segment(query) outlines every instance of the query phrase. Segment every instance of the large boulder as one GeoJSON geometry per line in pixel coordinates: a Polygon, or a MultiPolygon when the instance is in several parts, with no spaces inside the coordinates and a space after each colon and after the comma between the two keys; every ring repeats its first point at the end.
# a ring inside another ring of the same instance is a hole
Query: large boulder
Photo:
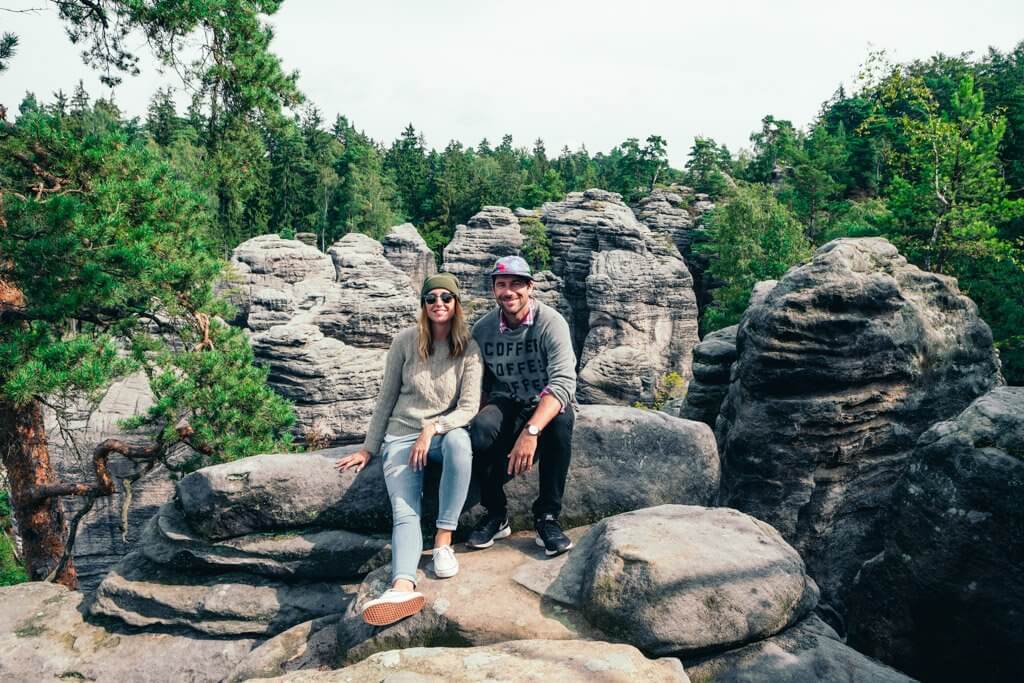
{"type": "Polygon", "coordinates": [[[960,293],[954,279],[912,267],[884,238],[838,239],[818,249],[810,263],[790,270],[760,304],[748,308],[737,333],[738,360],[716,430],[722,457],[722,502],[773,524],[802,554],[826,599],[841,615],[842,597],[862,563],[881,551],[886,506],[918,436],[934,423],[958,414],[968,403],[1002,381],[990,329],[979,316],[975,304],[960,293]]]}
{"type": "Polygon", "coordinates": [[[388,559],[387,542],[381,535],[374,537],[339,529],[310,528],[273,533],[256,533],[219,541],[208,541],[190,528],[176,504],[167,502],[146,526],[138,549],[152,562],[177,568],[187,572],[242,572],[281,578],[319,579],[360,578],[388,559]]]}
{"type": "Polygon", "coordinates": [[[372,415],[383,378],[386,349],[357,347],[327,336],[315,325],[296,322],[273,327],[252,337],[251,341],[256,360],[269,368],[268,383],[274,390],[292,402],[296,416],[296,430],[301,438],[313,432],[332,444],[361,443],[372,415]]]}
{"type": "Polygon", "coordinates": [[[1024,666],[1019,655],[1024,646],[1024,477],[1024,387],[1000,387],[978,399],[954,419],[934,425],[919,440],[907,470],[896,489],[886,515],[886,538],[883,552],[863,565],[850,599],[850,642],[863,651],[927,681],[992,680],[1022,680],[1024,666]]]}
{"type": "Polygon", "coordinates": [[[573,683],[592,683],[597,680],[607,683],[689,683],[689,679],[678,660],[667,658],[648,660],[636,649],[627,645],[579,640],[522,640],[469,648],[442,647],[395,650],[376,654],[356,664],[337,671],[301,671],[270,680],[298,683],[376,683],[383,681],[457,682],[534,680],[573,683]]]}
{"type": "Polygon", "coordinates": [[[816,683],[823,681],[842,681],[846,683],[911,683],[913,679],[866,656],[841,642],[834,630],[817,617],[811,616],[776,636],[723,653],[686,661],[686,670],[696,681],[714,681],[718,683],[816,683]]]}
{"type": "Polygon", "coordinates": [[[454,580],[438,579],[425,570],[416,586],[427,598],[423,612],[385,628],[370,628],[359,617],[362,605],[389,586],[389,568],[379,569],[367,576],[338,626],[339,650],[349,664],[390,649],[457,644],[471,646],[533,638],[613,640],[635,646],[649,656],[688,655],[725,650],[776,634],[805,616],[816,604],[817,590],[795,551],[769,526],[732,509],[666,505],[607,518],[588,530],[580,527],[567,532],[578,547],[552,560],[536,546],[533,532],[519,532],[485,551],[459,552],[461,571],[454,580]]]}
{"type": "Polygon", "coordinates": [[[225,679],[229,683],[280,676],[292,671],[332,669],[339,659],[337,631],[337,624],[343,615],[335,614],[309,621],[292,627],[268,639],[252,650],[240,661],[225,679]]]}
{"type": "Polygon", "coordinates": [[[817,605],[818,590],[796,551],[769,525],[732,509],[666,505],[610,517],[596,524],[576,547],[558,579],[563,589],[591,624],[618,640],[628,642],[653,655],[678,654],[728,648],[772,636],[799,620],[817,605]]]}
{"type": "Polygon", "coordinates": [[[382,241],[385,256],[389,262],[399,270],[407,274],[415,293],[419,294],[419,288],[424,280],[437,272],[434,254],[411,222],[392,227],[382,241]]]}
{"type": "Polygon", "coordinates": [[[110,571],[98,587],[89,612],[95,616],[112,617],[136,627],[164,626],[185,627],[214,636],[245,635],[260,636],[273,635],[299,623],[343,611],[352,598],[338,582],[288,582],[242,573],[207,575],[182,573],[180,569],[154,563],[138,552],[131,552],[110,571]]]}
{"type": "Polygon", "coordinates": [[[0,680],[15,682],[42,681],[129,681],[141,683],[165,683],[169,681],[220,682],[257,643],[253,638],[238,637],[229,640],[191,637],[165,632],[112,631],[83,619],[84,594],[54,583],[32,582],[0,589],[0,680]]]}
{"type": "MultiPolygon", "coordinates": [[[[338,528],[361,533],[387,533],[390,529],[390,508],[378,457],[358,475],[348,472],[340,474],[332,468],[336,458],[350,449],[333,449],[316,453],[255,456],[199,470],[183,478],[178,485],[178,496],[185,519],[194,530],[208,539],[225,539],[252,533],[310,527],[338,528]]],[[[705,425],[650,411],[610,406],[582,406],[578,414],[573,439],[573,455],[564,496],[562,520],[567,527],[587,524],[620,512],[666,503],[711,504],[717,495],[719,480],[718,457],[712,431],[705,425]]],[[[534,522],[529,509],[538,492],[535,472],[507,483],[510,519],[516,528],[531,528],[534,522]]],[[[463,528],[472,522],[465,518],[463,528]]]]}
{"type": "Polygon", "coordinates": [[[564,281],[564,295],[573,312],[572,325],[574,345],[580,357],[578,398],[585,403],[611,402],[629,405],[637,401],[651,403],[664,376],[673,372],[688,380],[692,347],[697,343],[697,310],[693,290],[693,281],[675,245],[663,235],[655,235],[637,219],[618,194],[598,190],[570,193],[564,201],[544,204],[542,218],[551,239],[552,271],[564,281]],[[621,382],[626,372],[631,381],[621,382]]]}
{"type": "Polygon", "coordinates": [[[337,459],[355,448],[339,448],[312,453],[259,455],[201,469],[186,476],[178,484],[178,498],[185,518],[191,528],[209,540],[220,540],[255,533],[313,527],[343,529],[353,532],[374,532],[391,530],[390,507],[383,478],[380,458],[376,458],[358,475],[351,470],[340,474],[333,466],[337,459]]]}

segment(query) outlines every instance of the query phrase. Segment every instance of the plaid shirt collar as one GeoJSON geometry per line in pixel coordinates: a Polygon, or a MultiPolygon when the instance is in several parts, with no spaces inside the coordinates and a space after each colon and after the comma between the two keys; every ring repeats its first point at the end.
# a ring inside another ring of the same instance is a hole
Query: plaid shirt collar
{"type": "MultiPolygon", "coordinates": [[[[532,298],[530,301],[527,315],[524,321],[519,325],[531,326],[534,322],[536,303],[532,298]]],[[[504,313],[499,309],[499,334],[503,334],[511,328],[506,323],[504,313]]]]}

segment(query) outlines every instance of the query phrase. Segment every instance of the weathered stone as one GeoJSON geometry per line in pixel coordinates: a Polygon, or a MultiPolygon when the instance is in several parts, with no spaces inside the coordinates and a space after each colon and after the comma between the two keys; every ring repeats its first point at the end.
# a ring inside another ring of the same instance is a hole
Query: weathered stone
{"type": "Polygon", "coordinates": [[[387,349],[398,332],[414,323],[419,309],[418,296],[407,274],[394,266],[385,258],[383,245],[368,236],[358,233],[348,233],[328,250],[336,271],[336,286],[327,290],[322,303],[312,321],[324,334],[356,347],[387,349]]]}
{"type": "Polygon", "coordinates": [[[305,671],[293,673],[274,680],[296,683],[378,683],[382,681],[460,682],[493,681],[555,681],[567,683],[591,683],[598,681],[609,683],[689,683],[689,679],[678,660],[667,658],[648,660],[637,650],[627,645],[577,640],[523,640],[470,648],[437,647],[396,650],[376,654],[359,663],[340,670],[321,672],[305,671]]]}
{"type": "Polygon", "coordinates": [[[289,319],[299,311],[315,305],[316,292],[327,290],[336,275],[330,257],[311,246],[296,240],[283,239],[276,235],[262,235],[246,241],[234,249],[230,260],[231,272],[229,277],[218,284],[218,290],[236,306],[237,315],[233,322],[254,330],[262,330],[289,319]]]}
{"type": "Polygon", "coordinates": [[[843,644],[833,630],[818,618],[812,616],[773,637],[710,657],[686,661],[686,670],[696,681],[714,681],[718,683],[819,683],[823,681],[843,681],[849,683],[911,683],[913,679],[870,658],[843,644]]]}
{"type": "MultiPolygon", "coordinates": [[[[354,663],[378,652],[409,647],[429,647],[449,645],[473,646],[537,638],[553,640],[602,639],[600,632],[588,626],[583,618],[574,611],[550,602],[545,595],[528,590],[516,578],[517,574],[547,571],[564,563],[564,557],[549,562],[536,544],[534,532],[520,532],[485,551],[463,551],[462,547],[456,548],[461,570],[453,579],[438,579],[429,571],[422,572],[416,588],[426,596],[426,604],[420,613],[390,626],[379,628],[367,625],[361,618],[362,604],[378,596],[390,585],[390,567],[381,568],[367,576],[338,626],[339,652],[344,652],[344,662],[354,663]]],[[[570,537],[578,539],[583,529],[569,531],[570,537]]],[[[430,556],[425,555],[421,564],[426,568],[430,556]]]]}
{"type": "Polygon", "coordinates": [[[465,306],[472,320],[477,319],[494,304],[490,275],[496,259],[510,255],[518,255],[523,244],[518,218],[507,207],[485,206],[464,225],[457,226],[453,239],[445,248],[442,270],[453,273],[459,280],[465,306]]]}
{"type": "Polygon", "coordinates": [[[292,323],[276,326],[251,338],[256,360],[269,367],[268,383],[277,392],[293,402],[296,415],[296,430],[301,437],[314,430],[325,435],[331,444],[361,443],[373,412],[383,377],[386,349],[355,347],[325,336],[316,325],[292,323]]]}
{"type": "MultiPolygon", "coordinates": [[[[338,472],[332,467],[337,457],[352,449],[335,449],[314,453],[255,456],[203,469],[184,477],[177,486],[182,511],[191,527],[207,539],[223,539],[259,532],[310,527],[335,528],[364,533],[388,533],[391,524],[389,504],[378,457],[358,475],[338,472]]],[[[569,527],[586,524],[619,512],[666,503],[710,504],[718,493],[719,463],[713,435],[707,425],[671,417],[658,412],[608,406],[583,406],[578,413],[573,441],[573,455],[563,501],[562,523],[569,527]]],[[[510,517],[516,528],[533,528],[531,506],[538,490],[535,470],[506,484],[510,517]]],[[[465,527],[473,521],[467,516],[460,526],[465,527]]]]}
{"type": "Polygon", "coordinates": [[[861,564],[881,551],[886,504],[918,436],[931,424],[959,413],[968,403],[1002,381],[990,330],[978,315],[976,306],[959,292],[955,280],[910,266],[890,243],[881,238],[839,239],[819,248],[810,263],[790,270],[761,303],[747,309],[737,335],[738,360],[717,427],[723,465],[723,502],[771,523],[800,551],[831,606],[843,613],[842,596],[861,564]]]}
{"type": "Polygon", "coordinates": [[[168,503],[147,523],[139,549],[152,562],[189,571],[243,572],[281,578],[350,579],[360,577],[388,560],[389,553],[384,552],[388,544],[383,537],[372,537],[339,529],[311,529],[246,535],[217,542],[208,541],[191,530],[176,504],[168,503]]]}
{"type": "Polygon", "coordinates": [[[688,419],[700,421],[714,427],[720,411],[721,405],[728,392],[731,368],[737,357],[736,346],[736,337],[738,326],[733,325],[708,334],[693,350],[693,379],[688,387],[684,405],[680,415],[688,419]]]}
{"type": "Polygon", "coordinates": [[[919,440],[886,514],[886,538],[883,552],[863,565],[850,597],[849,639],[855,647],[927,681],[1019,680],[1024,672],[1019,652],[1024,648],[1024,493],[1024,387],[1000,387],[976,400],[956,418],[933,426],[919,440]]]}
{"type": "Polygon", "coordinates": [[[350,470],[340,474],[334,467],[337,458],[356,449],[351,447],[330,449],[313,453],[260,455],[201,469],[186,476],[178,484],[178,496],[184,516],[190,526],[207,539],[218,540],[259,532],[311,527],[334,528],[367,533],[390,530],[390,508],[379,458],[375,458],[359,475],[350,470]]]}
{"type": "Polygon", "coordinates": [[[595,189],[580,193],[570,193],[565,201],[546,203],[543,208],[543,219],[551,239],[552,271],[565,282],[564,296],[574,312],[571,324],[575,346],[580,356],[580,379],[577,396],[585,402],[614,400],[628,405],[638,401],[651,403],[661,377],[674,371],[687,380],[690,375],[690,353],[697,340],[697,312],[690,275],[671,239],[654,234],[637,219],[617,194],[595,189]],[[618,370],[608,373],[627,352],[601,358],[620,346],[646,352],[647,364],[634,355],[628,365],[640,377],[623,388],[618,370]]]}
{"type": "Polygon", "coordinates": [[[10,587],[0,587],[0,680],[13,682],[46,681],[130,681],[142,683],[165,683],[169,681],[220,682],[257,642],[250,638],[213,639],[154,632],[112,631],[84,620],[82,610],[83,594],[52,583],[32,582],[10,587]]]}
{"type": "Polygon", "coordinates": [[[414,291],[418,296],[421,283],[428,277],[436,272],[436,264],[434,254],[429,248],[415,227],[410,222],[392,227],[382,241],[385,256],[389,262],[399,270],[407,274],[414,291]]]}
{"type": "Polygon", "coordinates": [[[254,649],[240,661],[225,679],[229,683],[280,676],[292,671],[326,669],[332,669],[338,658],[337,624],[342,615],[335,614],[297,625],[273,637],[254,649]]]}
{"type": "MultiPolygon", "coordinates": [[[[165,467],[159,466],[131,485],[131,503],[127,510],[126,525],[121,521],[125,494],[122,481],[140,469],[128,460],[115,455],[108,461],[109,470],[118,484],[112,496],[96,499],[92,508],[80,521],[73,552],[81,591],[88,592],[94,590],[108,570],[136,544],[145,523],[173,493],[174,486],[165,467]]],[[[58,428],[55,415],[48,410],[46,414],[47,439],[52,460],[58,480],[88,482],[96,479],[91,457],[92,449],[106,438],[118,438],[141,443],[150,440],[145,433],[127,433],[118,425],[118,421],[145,412],[154,402],[145,374],[140,372],[113,383],[92,413],[86,405],[78,406],[64,432],[58,428]]],[[[81,509],[85,499],[78,497],[65,497],[62,502],[69,519],[81,509]]]]}
{"type": "Polygon", "coordinates": [[[131,552],[111,570],[98,587],[90,611],[92,615],[118,618],[129,625],[143,627],[157,625],[186,627],[211,635],[273,635],[299,623],[343,611],[352,598],[339,583],[287,583],[249,574],[187,575],[175,569],[152,563],[139,552],[131,552]]]}
{"type": "Polygon", "coordinates": [[[650,655],[681,654],[724,649],[772,636],[804,617],[817,604],[818,590],[796,551],[769,525],[732,509],[666,505],[626,513],[600,521],[582,538],[557,579],[558,589],[548,593],[564,592],[593,625],[614,638],[634,645],[650,655]]]}

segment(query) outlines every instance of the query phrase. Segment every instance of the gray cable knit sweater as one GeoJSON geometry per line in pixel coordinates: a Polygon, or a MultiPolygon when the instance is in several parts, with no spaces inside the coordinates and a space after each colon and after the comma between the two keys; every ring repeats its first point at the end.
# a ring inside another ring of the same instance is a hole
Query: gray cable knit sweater
{"type": "Polygon", "coordinates": [[[411,327],[400,332],[394,339],[386,358],[383,382],[363,446],[370,453],[376,455],[379,451],[385,435],[404,436],[420,432],[425,424],[435,422],[441,433],[466,425],[479,409],[482,374],[482,363],[479,347],[472,339],[460,358],[451,357],[447,343],[435,343],[433,352],[426,361],[420,358],[417,348],[417,328],[411,327]]]}

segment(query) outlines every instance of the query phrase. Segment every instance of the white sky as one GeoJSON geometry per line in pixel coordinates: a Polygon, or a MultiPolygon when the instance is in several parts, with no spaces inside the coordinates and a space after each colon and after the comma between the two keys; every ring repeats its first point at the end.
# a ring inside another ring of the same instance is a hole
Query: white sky
{"type": "MultiPolygon", "coordinates": [[[[990,45],[1006,52],[1024,37],[1024,0],[823,1],[783,0],[624,1],[524,0],[515,3],[486,0],[376,0],[364,3],[287,0],[272,20],[277,32],[272,47],[287,68],[300,70],[300,87],[329,122],[340,112],[373,137],[390,143],[410,121],[425,134],[429,145],[441,148],[452,138],[473,146],[485,136],[495,145],[506,131],[523,147],[542,137],[550,156],[585,143],[590,152],[605,151],[627,138],[659,134],[668,140],[672,165],[681,167],[695,135],[711,136],[736,152],[767,113],[805,127],[841,82],[849,86],[870,48],[884,48],[897,62],[971,50],[982,54],[990,45]]],[[[59,87],[69,94],[81,77],[92,96],[108,94],[66,38],[53,10],[24,14],[0,11],[0,31],[16,32],[22,38],[18,54],[0,77],[0,101],[13,111],[27,89],[46,101],[59,87]]],[[[172,76],[162,76],[146,63],[141,77],[127,79],[116,91],[116,102],[130,115],[140,115],[158,84],[176,82],[172,76]]],[[[0,8],[16,9],[48,5],[45,0],[0,0],[0,8]]]]}

